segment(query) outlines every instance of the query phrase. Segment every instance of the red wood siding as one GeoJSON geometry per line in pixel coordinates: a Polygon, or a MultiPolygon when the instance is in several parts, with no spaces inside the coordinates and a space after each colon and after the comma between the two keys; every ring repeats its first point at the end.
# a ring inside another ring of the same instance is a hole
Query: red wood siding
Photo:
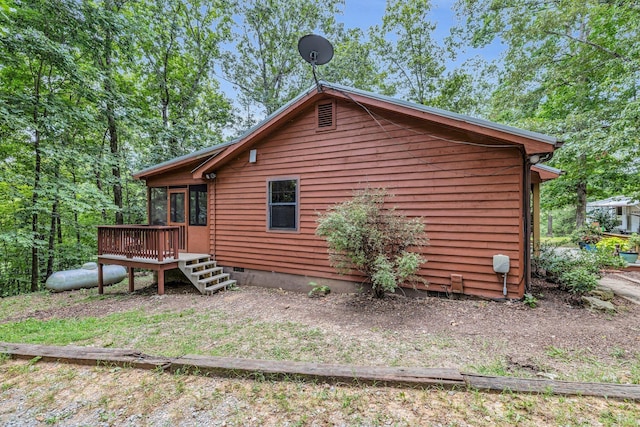
{"type": "Polygon", "coordinates": [[[326,208],[351,196],[354,189],[383,187],[396,196],[390,202],[406,215],[424,217],[430,245],[424,253],[428,261],[420,273],[431,283],[428,289],[439,291],[450,284],[450,274],[462,274],[466,294],[502,297],[502,280],[492,270],[492,256],[501,253],[511,257],[511,269],[508,279],[510,297],[521,297],[523,285],[521,264],[523,260],[522,154],[515,148],[490,148],[454,143],[443,139],[461,139],[443,128],[425,127],[424,122],[385,111],[373,111],[384,130],[361,107],[338,100],[336,131],[316,132],[316,108],[306,108],[287,125],[252,146],[258,151],[256,164],[248,162],[249,151],[242,152],[216,172],[216,192],[211,201],[215,208],[214,230],[211,239],[212,251],[221,265],[320,277],[344,279],[329,266],[324,240],[315,236],[317,212],[324,212],[326,208]],[[269,178],[299,176],[300,229],[295,233],[267,232],[267,204],[266,183],[269,178]]]}
{"type": "Polygon", "coordinates": [[[194,162],[194,163],[184,166],[168,173],[148,178],[146,181],[147,187],[175,186],[205,184],[206,180],[194,180],[192,174],[192,170],[199,164],[194,162]]]}

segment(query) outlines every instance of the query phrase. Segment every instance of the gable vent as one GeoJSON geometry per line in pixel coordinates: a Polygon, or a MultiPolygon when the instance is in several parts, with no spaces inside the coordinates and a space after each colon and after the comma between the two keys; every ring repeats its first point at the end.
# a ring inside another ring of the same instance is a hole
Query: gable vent
{"type": "Polygon", "coordinates": [[[335,106],[334,102],[326,102],[317,104],[317,126],[318,130],[324,130],[335,129],[335,106]]]}

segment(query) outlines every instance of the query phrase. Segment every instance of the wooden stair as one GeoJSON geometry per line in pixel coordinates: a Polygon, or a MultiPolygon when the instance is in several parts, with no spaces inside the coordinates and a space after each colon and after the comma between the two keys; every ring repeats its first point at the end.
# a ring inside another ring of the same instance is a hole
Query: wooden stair
{"type": "Polygon", "coordinates": [[[224,273],[222,267],[218,267],[216,261],[207,256],[204,256],[199,258],[187,261],[180,261],[178,267],[196,288],[203,294],[210,295],[222,289],[226,289],[236,285],[236,280],[231,280],[229,273],[224,273]]]}

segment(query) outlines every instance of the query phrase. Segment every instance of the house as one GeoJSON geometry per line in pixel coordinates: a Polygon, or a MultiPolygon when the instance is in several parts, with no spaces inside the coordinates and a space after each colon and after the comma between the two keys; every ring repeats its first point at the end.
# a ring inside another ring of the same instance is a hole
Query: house
{"type": "MultiPolygon", "coordinates": [[[[222,274],[220,270],[196,277],[198,270],[223,269],[222,283],[237,279],[238,283],[309,290],[309,282],[326,284],[337,290],[356,289],[362,278],[355,276],[339,276],[329,264],[325,240],[315,235],[317,214],[352,196],[354,189],[385,187],[394,196],[390,203],[407,216],[423,217],[430,242],[423,255],[429,260],[419,272],[430,284],[418,288],[443,292],[455,292],[491,298],[503,298],[503,276],[493,271],[493,255],[508,255],[507,298],[522,298],[530,279],[530,196],[544,180],[557,176],[559,171],[538,164],[551,157],[561,143],[553,137],[322,81],[297,97],[235,140],[179,157],[136,173],[134,177],[147,181],[149,201],[149,225],[125,227],[100,227],[99,263],[119,263],[137,268],[152,261],[159,272],[178,267],[194,275],[194,282],[222,274]],[[183,263],[204,264],[207,260],[184,261],[188,254],[199,254],[216,260],[202,268],[188,266],[183,263]],[[123,242],[136,242],[128,252],[122,248],[123,242]],[[151,261],[139,258],[150,253],[151,261]],[[141,252],[135,245],[148,248],[141,252]]],[[[159,293],[164,284],[159,278],[159,293]]]]}
{"type": "Polygon", "coordinates": [[[587,214],[595,211],[603,209],[617,216],[620,223],[616,230],[623,234],[640,233],[640,202],[629,197],[621,196],[615,196],[605,199],[587,203],[587,214]]]}

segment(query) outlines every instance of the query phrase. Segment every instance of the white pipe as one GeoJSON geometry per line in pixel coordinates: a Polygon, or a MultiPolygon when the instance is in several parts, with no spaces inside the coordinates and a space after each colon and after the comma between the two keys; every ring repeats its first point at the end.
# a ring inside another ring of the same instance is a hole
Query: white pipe
{"type": "Polygon", "coordinates": [[[503,291],[503,295],[506,296],[507,296],[507,273],[503,274],[504,280],[503,291]]]}

